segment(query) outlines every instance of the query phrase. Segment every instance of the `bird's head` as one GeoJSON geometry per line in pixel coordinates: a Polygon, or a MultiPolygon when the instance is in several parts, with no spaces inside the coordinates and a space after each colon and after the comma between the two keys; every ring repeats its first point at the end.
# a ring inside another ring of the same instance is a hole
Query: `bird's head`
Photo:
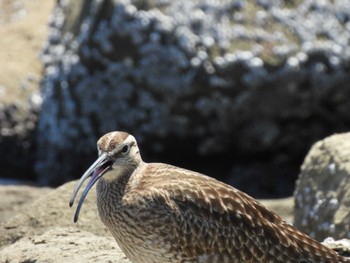
{"type": "Polygon", "coordinates": [[[71,207],[73,204],[76,196],[83,183],[90,177],[91,177],[87,185],[82,194],[77,207],[74,218],[75,223],[78,219],[79,213],[84,200],[92,186],[103,177],[106,180],[115,180],[126,172],[131,169],[135,169],[142,160],[139,151],[135,138],[131,135],[125,132],[116,131],[108,133],[103,136],[98,140],[97,145],[99,156],[97,160],[91,165],[83,175],[77,184],[71,197],[69,204],[71,207]],[[109,173],[109,171],[113,171],[113,173],[109,173]]]}

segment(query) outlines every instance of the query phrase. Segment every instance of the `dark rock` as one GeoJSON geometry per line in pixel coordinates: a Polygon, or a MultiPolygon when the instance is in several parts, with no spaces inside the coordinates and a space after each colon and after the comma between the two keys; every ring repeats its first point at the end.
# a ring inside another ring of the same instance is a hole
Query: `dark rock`
{"type": "Polygon", "coordinates": [[[0,104],[0,150],[1,156],[0,161],[1,173],[1,177],[14,178],[19,178],[20,175],[25,175],[26,180],[35,180],[34,166],[36,155],[35,153],[36,149],[36,131],[38,115],[40,104],[37,100],[38,95],[33,95],[28,101],[22,100],[24,101],[5,104],[0,104]]]}
{"type": "MultiPolygon", "coordinates": [[[[282,170],[275,172],[283,174],[284,164],[295,169],[287,175],[289,182],[294,182],[297,168],[310,145],[315,141],[329,134],[346,129],[350,124],[348,98],[350,94],[349,56],[349,35],[346,30],[345,3],[323,1],[323,5],[309,2],[281,1],[274,3],[259,1],[255,4],[244,1],[120,1],[60,1],[55,9],[51,25],[51,34],[42,57],[46,67],[42,86],[43,102],[38,131],[38,159],[36,169],[40,183],[55,185],[79,176],[96,155],[95,144],[97,139],[108,130],[125,130],[135,135],[140,144],[146,160],[170,161],[175,164],[198,170],[228,181],[229,172],[249,162],[264,163],[277,159],[282,170]],[[223,158],[229,168],[217,168],[211,174],[211,167],[221,167],[223,158]]],[[[293,187],[291,183],[282,192],[291,193],[293,187]]]]}

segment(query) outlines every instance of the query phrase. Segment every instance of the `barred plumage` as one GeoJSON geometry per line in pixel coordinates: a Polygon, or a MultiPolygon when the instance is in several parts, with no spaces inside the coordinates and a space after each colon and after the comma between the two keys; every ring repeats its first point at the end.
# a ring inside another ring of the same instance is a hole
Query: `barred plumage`
{"type": "Polygon", "coordinates": [[[74,191],[70,202],[72,206],[76,195],[83,182],[92,176],[79,202],[75,217],[76,222],[83,201],[92,185],[97,181],[97,204],[101,220],[110,230],[121,248],[133,263],[173,263],[187,262],[210,263],[242,263],[264,262],[305,263],[329,263],[350,262],[350,260],[338,256],[336,252],[324,246],[296,229],[248,195],[226,184],[196,172],[161,163],[143,163],[135,138],[124,132],[113,132],[105,135],[98,141],[99,158],[82,177],[74,191]]]}

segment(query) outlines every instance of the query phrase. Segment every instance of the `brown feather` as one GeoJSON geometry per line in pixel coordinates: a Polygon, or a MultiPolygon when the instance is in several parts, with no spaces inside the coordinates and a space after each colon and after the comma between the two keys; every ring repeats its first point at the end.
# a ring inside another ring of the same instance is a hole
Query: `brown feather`
{"type": "Polygon", "coordinates": [[[142,161],[135,139],[126,133],[114,132],[103,136],[98,143],[99,152],[114,153],[113,149],[118,149],[123,145],[129,142],[131,148],[128,154],[124,156],[118,155],[111,157],[115,162],[98,183],[97,188],[98,207],[101,219],[110,230],[121,248],[133,263],[167,263],[176,262],[221,263],[225,262],[234,263],[272,262],[327,263],[350,262],[332,250],[322,245],[285,222],[282,218],[274,213],[246,194],[226,184],[196,172],[161,163],[146,163],[142,161]],[[120,164],[124,169],[119,169],[120,164]]]}

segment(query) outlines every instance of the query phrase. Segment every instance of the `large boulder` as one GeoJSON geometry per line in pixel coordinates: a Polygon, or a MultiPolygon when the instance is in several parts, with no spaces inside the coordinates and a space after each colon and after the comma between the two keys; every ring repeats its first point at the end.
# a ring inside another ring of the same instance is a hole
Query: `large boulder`
{"type": "Polygon", "coordinates": [[[331,236],[337,239],[346,238],[350,238],[350,158],[350,133],[344,133],[331,136],[314,144],[310,151],[306,157],[302,166],[295,192],[294,225],[317,240],[322,240],[327,237],[331,236]]]}
{"type": "Polygon", "coordinates": [[[135,135],[139,142],[145,159],[167,161],[198,170],[223,179],[242,173],[251,185],[253,176],[264,178],[258,188],[268,194],[279,188],[279,194],[291,194],[301,158],[313,142],[348,125],[350,106],[347,102],[350,92],[349,58],[350,51],[347,27],[349,5],[343,1],[196,1],[93,0],[89,1],[58,1],[51,23],[51,33],[42,57],[45,67],[42,89],[43,101],[38,130],[38,158],[36,169],[40,183],[54,185],[78,177],[96,155],[96,139],[109,130],[125,130],[135,135]],[[269,169],[259,169],[260,164],[271,162],[269,169]],[[274,185],[284,179],[285,185],[274,185]]]}

